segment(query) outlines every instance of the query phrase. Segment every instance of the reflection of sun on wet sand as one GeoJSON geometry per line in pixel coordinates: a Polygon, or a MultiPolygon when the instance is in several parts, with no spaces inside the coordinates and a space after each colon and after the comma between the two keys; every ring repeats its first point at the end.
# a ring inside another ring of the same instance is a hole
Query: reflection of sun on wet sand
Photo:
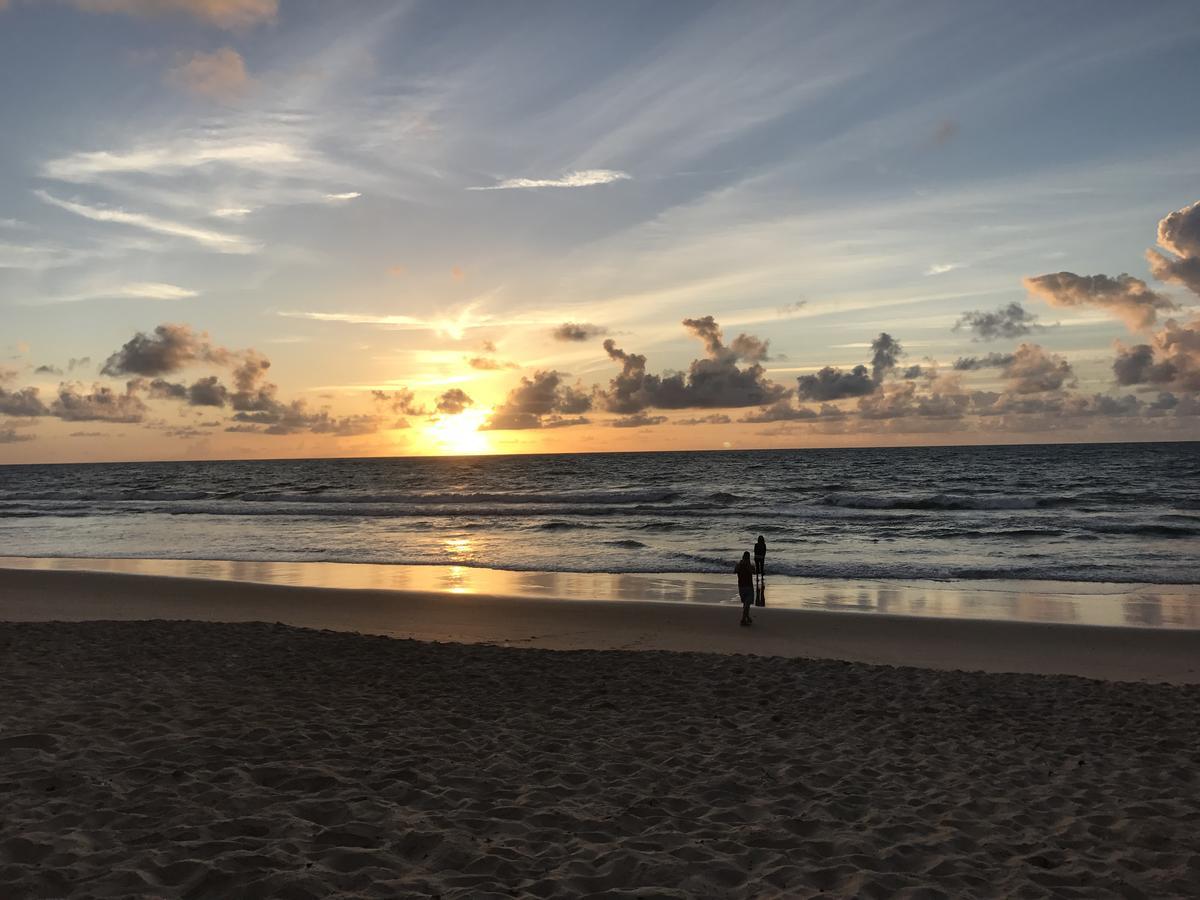
{"type": "Polygon", "coordinates": [[[0,775],[6,811],[0,822],[0,878],[6,896],[442,896],[580,897],[601,895],[683,897],[949,896],[1194,896],[1200,873],[1200,808],[1194,726],[1200,715],[1200,688],[1107,683],[1074,678],[933,671],[836,662],[691,653],[537,650],[425,643],[268,625],[160,621],[0,624],[0,775]]]}

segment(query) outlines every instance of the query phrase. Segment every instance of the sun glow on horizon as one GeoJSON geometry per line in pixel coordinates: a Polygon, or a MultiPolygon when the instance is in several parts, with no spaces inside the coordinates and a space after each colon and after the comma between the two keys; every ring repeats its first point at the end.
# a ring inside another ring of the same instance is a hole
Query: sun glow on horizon
{"type": "Polygon", "coordinates": [[[431,452],[449,455],[466,455],[489,454],[494,452],[490,439],[490,433],[479,429],[491,414],[491,408],[475,408],[453,415],[444,415],[431,422],[423,431],[422,435],[431,452]]]}

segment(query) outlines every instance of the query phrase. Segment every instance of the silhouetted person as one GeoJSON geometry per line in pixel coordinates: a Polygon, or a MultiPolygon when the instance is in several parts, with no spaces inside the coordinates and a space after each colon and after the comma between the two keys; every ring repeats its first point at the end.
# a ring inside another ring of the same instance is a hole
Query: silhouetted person
{"type": "Polygon", "coordinates": [[[755,572],[761,582],[765,574],[765,569],[766,543],[764,537],[760,534],[754,547],[754,560],[755,572]]]}
{"type": "Polygon", "coordinates": [[[755,598],[754,570],[749,551],[746,551],[734,570],[737,576],[739,594],[743,608],[742,618],[740,624],[747,627],[753,623],[750,614],[750,609],[754,602],[755,598]]]}

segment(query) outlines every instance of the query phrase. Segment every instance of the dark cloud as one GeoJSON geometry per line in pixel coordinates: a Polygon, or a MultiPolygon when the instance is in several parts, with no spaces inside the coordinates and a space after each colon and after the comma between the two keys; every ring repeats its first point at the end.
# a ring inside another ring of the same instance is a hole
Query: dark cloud
{"type": "Polygon", "coordinates": [[[969,330],[975,333],[973,340],[1013,339],[1024,336],[1041,327],[1036,324],[1037,316],[1029,312],[1019,303],[1014,301],[993,311],[970,311],[963,314],[955,324],[953,331],[969,330]]]}
{"type": "Polygon", "coordinates": [[[57,397],[51,406],[51,414],[65,421],[101,421],[134,423],[142,421],[149,410],[135,392],[137,383],[131,382],[125,393],[118,393],[108,386],[94,385],[90,393],[84,393],[80,386],[71,384],[60,385],[57,397]]]}
{"type": "Polygon", "coordinates": [[[781,317],[790,317],[795,315],[803,309],[807,304],[807,300],[802,299],[786,304],[782,305],[776,308],[776,314],[781,317]]]}
{"type": "Polygon", "coordinates": [[[1158,312],[1178,309],[1177,304],[1169,298],[1150,289],[1145,282],[1126,274],[1111,277],[1104,275],[1081,276],[1070,272],[1057,272],[1023,279],[1023,283],[1029,292],[1054,306],[1065,307],[1094,306],[1108,311],[1123,321],[1132,331],[1154,326],[1158,312]]]}
{"type": "Polygon", "coordinates": [[[647,409],[732,408],[769,404],[787,396],[789,392],[783,387],[768,380],[759,361],[767,357],[768,342],[744,334],[740,335],[727,347],[723,342],[721,330],[711,315],[696,319],[685,319],[682,324],[705,344],[706,358],[693,360],[687,373],[652,374],[646,371],[646,357],[640,354],[626,353],[609,338],[603,344],[611,360],[621,363],[622,370],[600,394],[604,408],[612,412],[631,415],[647,409]],[[738,366],[739,360],[748,363],[743,369],[738,366]]]}
{"type": "Polygon", "coordinates": [[[873,380],[878,383],[896,367],[899,357],[905,354],[901,344],[885,332],[883,332],[871,343],[872,357],[871,367],[873,380]]]}
{"type": "Polygon", "coordinates": [[[40,398],[38,389],[33,387],[27,387],[22,389],[11,391],[0,388],[0,415],[16,417],[36,417],[49,415],[50,411],[40,398]]]}
{"type": "Polygon", "coordinates": [[[799,376],[797,396],[803,401],[831,401],[848,398],[865,396],[873,392],[878,386],[865,366],[860,365],[847,372],[839,368],[826,366],[814,374],[799,376]]]}
{"type": "Polygon", "coordinates": [[[189,386],[179,383],[174,383],[161,379],[155,379],[146,385],[149,396],[153,399],[162,399],[182,401],[190,406],[209,407],[224,407],[230,399],[230,392],[219,380],[217,376],[207,376],[197,380],[189,386]]]}
{"type": "Polygon", "coordinates": [[[705,416],[692,418],[677,419],[674,424],[689,426],[708,425],[717,425],[730,424],[732,421],[728,415],[716,413],[705,416]]]}
{"type": "Polygon", "coordinates": [[[406,387],[401,387],[391,392],[381,391],[372,391],[372,397],[378,402],[387,405],[393,413],[402,415],[421,416],[426,415],[427,411],[424,405],[417,404],[414,392],[406,387]]]}
{"type": "Polygon", "coordinates": [[[919,378],[926,374],[924,369],[920,364],[915,364],[904,369],[899,376],[906,380],[911,380],[919,378]]]}
{"type": "Polygon", "coordinates": [[[289,435],[307,431],[316,434],[330,434],[336,436],[353,436],[374,433],[381,428],[381,417],[370,415],[333,416],[326,410],[311,411],[303,400],[297,400],[286,403],[274,399],[274,385],[268,385],[258,391],[255,409],[237,412],[233,417],[235,421],[241,424],[228,427],[225,431],[274,435],[289,435]]]}
{"type": "Polygon", "coordinates": [[[1168,387],[1187,392],[1200,392],[1200,316],[1185,325],[1173,320],[1168,320],[1162,329],[1154,335],[1151,343],[1120,349],[1112,367],[1117,383],[1124,386],[1149,385],[1168,387]]]}
{"type": "Polygon", "coordinates": [[[484,352],[489,354],[493,354],[497,352],[497,347],[494,341],[488,340],[483,340],[480,345],[480,349],[484,352]]]}
{"type": "Polygon", "coordinates": [[[221,383],[216,376],[201,377],[190,385],[187,391],[187,401],[190,406],[209,407],[224,407],[228,401],[229,395],[228,389],[221,383]]]}
{"type": "Polygon", "coordinates": [[[461,388],[450,388],[439,396],[436,403],[436,407],[439,412],[446,415],[456,415],[461,413],[475,402],[461,388]]]}
{"type": "Polygon", "coordinates": [[[18,431],[15,426],[9,424],[0,427],[0,444],[8,444],[32,441],[36,436],[32,434],[25,434],[18,431]]]}
{"type": "Polygon", "coordinates": [[[150,399],[185,400],[187,396],[187,389],[184,384],[172,383],[162,379],[155,379],[146,386],[150,399]]]}
{"type": "Polygon", "coordinates": [[[638,413],[611,421],[611,426],[618,428],[631,428],[647,426],[654,426],[662,424],[667,421],[667,417],[660,415],[648,415],[644,413],[638,413]]]}
{"type": "Polygon", "coordinates": [[[808,408],[793,406],[788,400],[784,399],[762,409],[756,413],[750,413],[737,421],[744,423],[764,423],[786,421],[809,420],[817,418],[819,414],[808,408]]]}
{"type": "Polygon", "coordinates": [[[959,371],[973,371],[988,368],[997,368],[1006,367],[1012,363],[1014,358],[1013,354],[995,353],[989,353],[981,357],[960,357],[953,364],[953,369],[959,371]]]}
{"type": "Polygon", "coordinates": [[[1157,241],[1159,245],[1177,258],[1172,259],[1152,249],[1146,250],[1146,257],[1153,275],[1158,280],[1182,284],[1200,296],[1200,201],[1166,215],[1158,224],[1157,241]]]}
{"type": "Polygon", "coordinates": [[[62,370],[55,366],[49,365],[40,365],[34,369],[34,374],[47,374],[59,376],[63,374],[62,370]]]}
{"type": "Polygon", "coordinates": [[[497,407],[481,430],[518,430],[587,424],[588,420],[578,414],[589,411],[593,404],[592,397],[581,389],[564,384],[562,373],[551,370],[535,372],[532,378],[522,377],[519,384],[510,391],[504,402],[497,407]]]}
{"type": "Polygon", "coordinates": [[[1004,376],[1009,380],[1009,389],[1018,394],[1038,393],[1058,390],[1066,384],[1074,384],[1074,376],[1070,364],[1062,357],[1056,354],[1049,353],[1038,345],[1023,343],[1016,350],[1011,361],[1003,369],[1004,376]]]}
{"type": "Polygon", "coordinates": [[[90,356],[86,356],[79,358],[69,358],[67,368],[68,372],[74,372],[76,369],[86,367],[91,365],[92,361],[90,356]]]}
{"type": "Polygon", "coordinates": [[[196,362],[214,362],[214,355],[220,357],[225,352],[208,344],[207,336],[196,332],[189,325],[164,323],[155,328],[153,334],[139,332],[108,358],[101,370],[101,374],[114,377],[131,374],[152,377],[172,373],[196,362]]]}
{"type": "Polygon", "coordinates": [[[566,322],[556,327],[552,332],[554,339],[566,342],[582,342],[606,335],[609,332],[607,328],[588,323],[582,323],[566,322]]]}

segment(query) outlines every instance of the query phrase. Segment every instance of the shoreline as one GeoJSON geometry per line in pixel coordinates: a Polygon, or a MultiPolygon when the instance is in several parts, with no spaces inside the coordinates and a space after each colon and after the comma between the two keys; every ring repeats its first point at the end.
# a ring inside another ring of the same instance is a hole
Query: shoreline
{"type": "MultiPolygon", "coordinates": [[[[585,600],[611,602],[650,601],[689,605],[727,606],[738,602],[731,576],[707,573],[595,573],[504,570],[470,566],[324,562],[198,559],[47,557],[0,557],[0,569],[118,573],[299,587],[534,598],[573,602],[585,600]]],[[[1096,626],[1200,630],[1200,585],[1152,584],[999,579],[942,581],[803,578],[768,574],[768,607],[860,614],[1069,624],[1096,626]]]]}
{"type": "Polygon", "coordinates": [[[218,622],[274,622],[302,627],[404,638],[437,643],[476,644],[556,650],[656,650],[835,660],[928,669],[1077,676],[1114,681],[1200,684],[1200,630],[902,616],[883,613],[852,615],[827,610],[769,608],[756,610],[756,628],[737,628],[738,606],[644,601],[562,600],[460,593],[308,587],[135,574],[0,568],[0,619],[15,622],[145,620],[180,620],[218,622]]]}

